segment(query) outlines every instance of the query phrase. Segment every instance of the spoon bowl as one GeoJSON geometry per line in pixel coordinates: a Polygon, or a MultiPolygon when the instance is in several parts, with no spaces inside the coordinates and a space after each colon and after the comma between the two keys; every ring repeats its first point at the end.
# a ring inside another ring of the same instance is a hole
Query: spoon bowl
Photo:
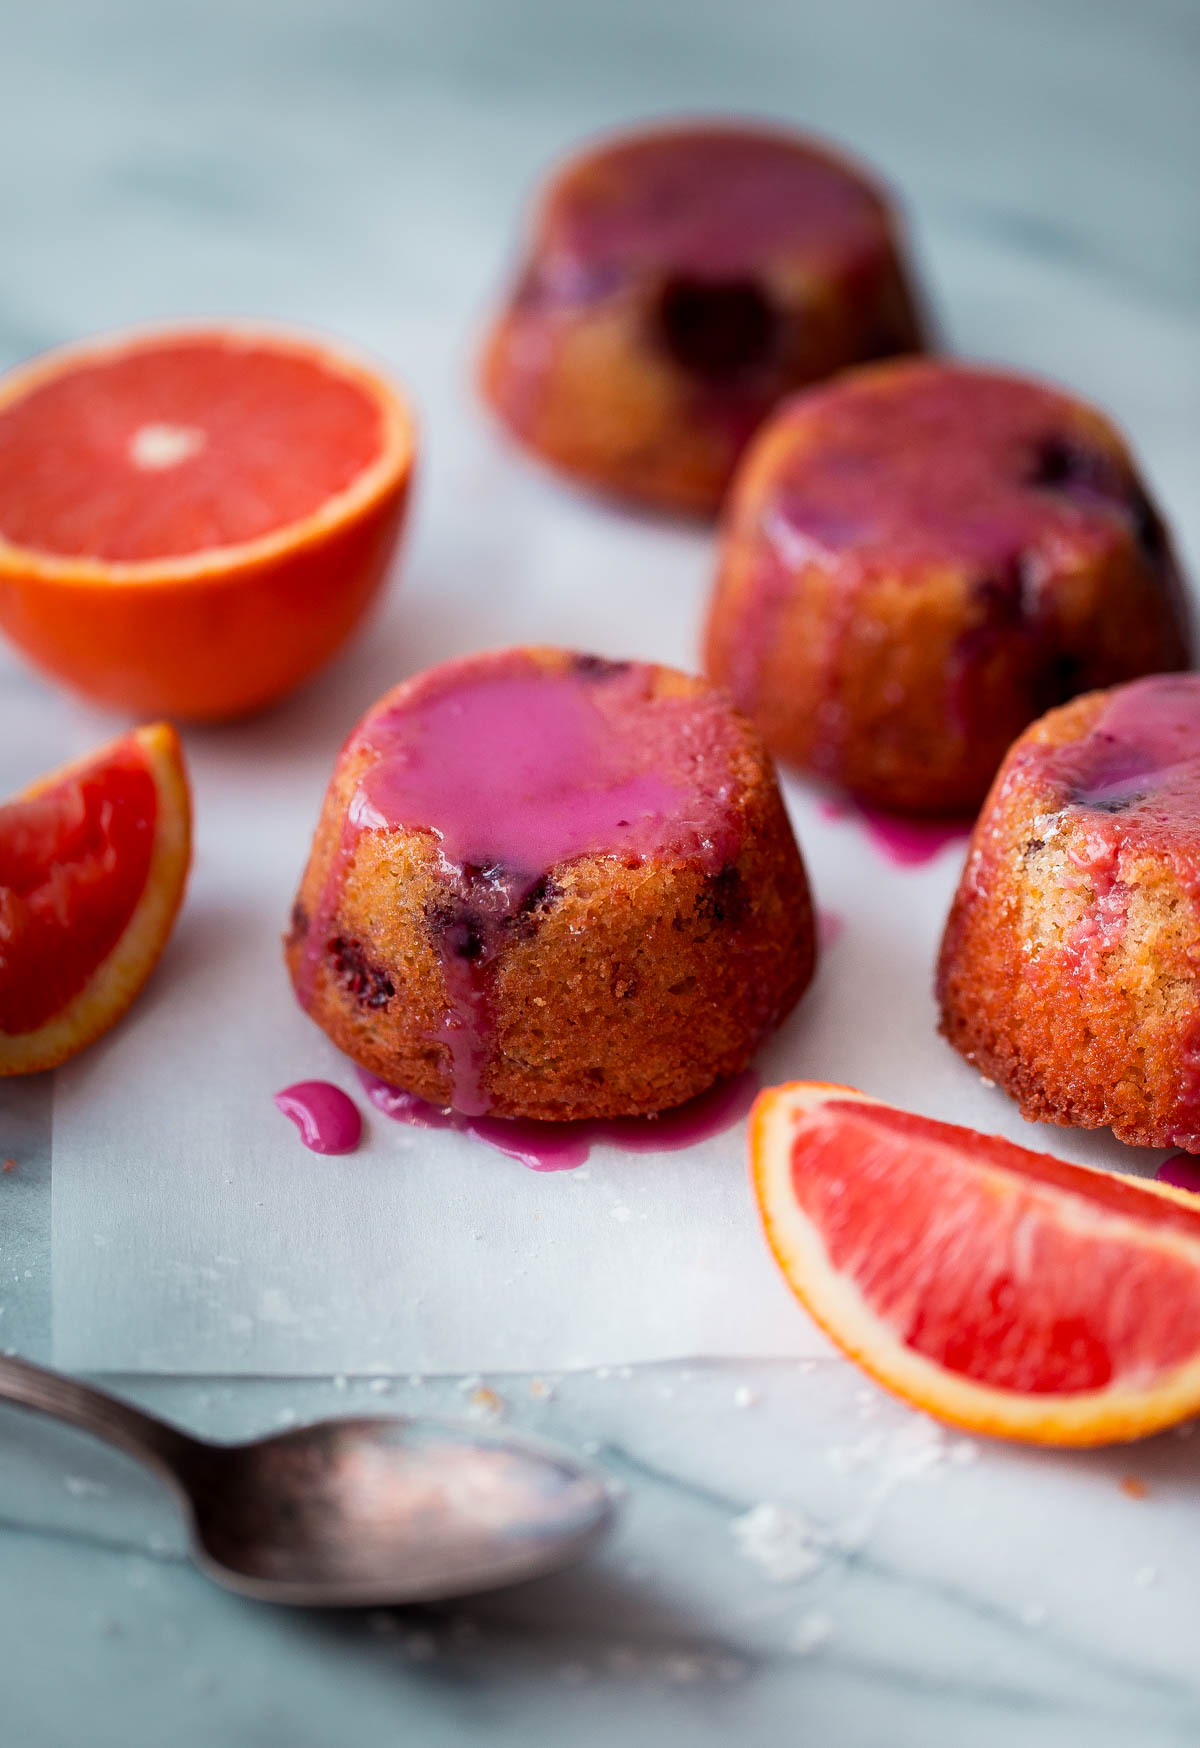
{"type": "Polygon", "coordinates": [[[602,1533],[612,1515],[608,1488],[598,1473],[531,1441],[437,1420],[363,1417],[315,1423],[248,1444],[205,1448],[187,1487],[195,1560],[211,1577],[244,1595],[277,1602],[328,1606],[432,1600],[528,1579],[574,1560],[602,1533]]]}
{"type": "Polygon", "coordinates": [[[250,1443],[210,1444],[88,1385],[12,1357],[0,1357],[0,1397],[80,1427],[142,1459],[170,1484],[188,1516],[193,1560],[211,1579],[242,1595],[273,1603],[327,1607],[395,1604],[449,1598],[540,1576],[578,1559],[610,1525],[613,1509],[609,1484],[598,1470],[537,1441],[485,1428],[428,1418],[348,1417],[295,1427],[250,1443]]]}

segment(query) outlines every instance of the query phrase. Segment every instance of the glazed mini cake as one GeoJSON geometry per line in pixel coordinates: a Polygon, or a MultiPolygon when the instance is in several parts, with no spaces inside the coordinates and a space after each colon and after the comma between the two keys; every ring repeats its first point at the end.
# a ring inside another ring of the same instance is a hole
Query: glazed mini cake
{"type": "Polygon", "coordinates": [[[813,921],[805,873],[766,754],[755,730],[707,682],[664,668],[540,648],[481,654],[427,671],[389,693],[364,718],[339,756],[296,905],[286,954],[299,1001],[338,1046],[363,1067],[400,1087],[459,1112],[554,1120],[650,1114],[677,1106],[742,1068],[810,982],[814,961],[813,921]]]}
{"type": "Polygon", "coordinates": [[[515,437],[550,464],[599,489],[667,509],[708,514],[718,507],[741,449],[771,408],[787,393],[854,363],[920,349],[924,339],[900,252],[897,223],[884,196],[861,172],[812,142],[789,133],[727,126],[689,126],[631,134],[574,159],[551,180],[537,207],[523,271],[487,345],[482,374],[484,395],[515,437]]]}
{"type": "Polygon", "coordinates": [[[942,946],[938,979],[942,1031],[958,1051],[1016,1098],[1026,1116],[1089,1128],[1109,1125],[1124,1142],[1200,1151],[1200,675],[1155,676],[1077,700],[1039,720],[1012,748],[977,826],[942,946]]]}
{"type": "Polygon", "coordinates": [[[1189,643],[1184,597],[1168,537],[1120,435],[1099,412],[1060,391],[1015,376],[932,360],[909,360],[867,368],[794,398],[758,437],[733,486],[707,634],[707,670],[757,723],[771,752],[884,808],[930,814],[975,810],[1013,737],[1044,710],[1088,689],[1188,665],[1189,643]]]}

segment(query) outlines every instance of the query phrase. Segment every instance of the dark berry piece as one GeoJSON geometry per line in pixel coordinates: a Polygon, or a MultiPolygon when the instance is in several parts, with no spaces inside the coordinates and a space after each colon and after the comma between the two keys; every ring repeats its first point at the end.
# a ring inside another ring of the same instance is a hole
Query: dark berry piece
{"type": "Polygon", "coordinates": [[[627,661],[611,660],[591,654],[579,654],[573,660],[573,671],[581,678],[591,681],[602,681],[614,678],[628,671],[631,664],[627,661]]]}
{"type": "Polygon", "coordinates": [[[386,972],[369,962],[361,943],[339,936],[330,941],[329,948],[336,974],[346,990],[363,1006],[374,1009],[384,1007],[395,993],[394,984],[386,972]]]}
{"type": "Polygon", "coordinates": [[[739,868],[731,864],[707,878],[699,905],[701,912],[717,924],[726,924],[736,927],[745,921],[750,903],[739,868]]]}
{"type": "Polygon", "coordinates": [[[741,375],[768,361],[778,346],[780,323],[771,301],[753,279],[714,281],[678,276],[667,281],[661,292],[656,314],[659,337],[672,359],[688,372],[705,380],[718,381],[741,375]]]}

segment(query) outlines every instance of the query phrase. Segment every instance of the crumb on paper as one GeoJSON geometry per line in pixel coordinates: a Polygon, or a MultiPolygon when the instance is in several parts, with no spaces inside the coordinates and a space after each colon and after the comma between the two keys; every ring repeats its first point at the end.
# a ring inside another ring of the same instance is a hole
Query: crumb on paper
{"type": "Polygon", "coordinates": [[[1148,1495],[1149,1490],[1145,1482],[1136,1475],[1129,1474],[1122,1477],[1119,1484],[1121,1489],[1128,1497],[1139,1500],[1145,1499],[1148,1495]]]}
{"type": "Polygon", "coordinates": [[[541,1377],[535,1377],[530,1381],[529,1390],[530,1395],[542,1400],[552,1399],[554,1395],[554,1386],[541,1377]]]}
{"type": "Polygon", "coordinates": [[[67,1475],[64,1480],[65,1489],[73,1498],[101,1498],[108,1496],[109,1490],[107,1485],[81,1476],[67,1475]]]}
{"type": "Polygon", "coordinates": [[[756,1565],[767,1579],[774,1583],[790,1583],[810,1576],[824,1564],[827,1556],[827,1539],[824,1533],[801,1515],[774,1502],[759,1503],[731,1521],[730,1530],[743,1556],[756,1565]]]}
{"type": "Polygon", "coordinates": [[[828,1614],[814,1610],[802,1615],[794,1625],[789,1636],[792,1652],[800,1656],[810,1656],[827,1644],[833,1634],[833,1623],[828,1614]]]}
{"type": "Polygon", "coordinates": [[[2,1166],[3,1173],[7,1174],[15,1172],[17,1168],[17,1164],[15,1158],[9,1157],[4,1159],[2,1166]]]}
{"type": "Polygon", "coordinates": [[[480,1386],[473,1391],[469,1398],[469,1412],[475,1417],[497,1417],[503,1414],[506,1408],[504,1398],[487,1386],[480,1386]]]}

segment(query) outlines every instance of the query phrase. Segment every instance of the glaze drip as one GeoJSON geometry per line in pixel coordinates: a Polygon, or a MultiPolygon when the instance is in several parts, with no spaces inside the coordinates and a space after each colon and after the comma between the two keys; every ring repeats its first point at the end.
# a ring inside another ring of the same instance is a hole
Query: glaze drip
{"type": "MultiPolygon", "coordinates": [[[[493,1047],[494,984],[506,948],[563,896],[555,871],[589,854],[615,857],[632,866],[653,859],[684,861],[715,877],[736,862],[739,840],[732,758],[738,727],[719,697],[657,690],[656,670],[643,664],[552,656],[535,661],[524,651],[459,661],[421,676],[364,721],[350,747],[367,758],[349,807],[342,846],[321,910],[332,917],[347,865],[363,832],[426,832],[435,843],[439,896],[426,907],[426,923],[441,964],[447,1005],[435,1039],[448,1065],[454,1110],[472,1118],[488,1111],[487,1070],[493,1047]]],[[[365,991],[382,991],[369,966],[352,965],[365,991]]],[[[315,927],[308,938],[320,942],[328,932],[315,927]]]]}

